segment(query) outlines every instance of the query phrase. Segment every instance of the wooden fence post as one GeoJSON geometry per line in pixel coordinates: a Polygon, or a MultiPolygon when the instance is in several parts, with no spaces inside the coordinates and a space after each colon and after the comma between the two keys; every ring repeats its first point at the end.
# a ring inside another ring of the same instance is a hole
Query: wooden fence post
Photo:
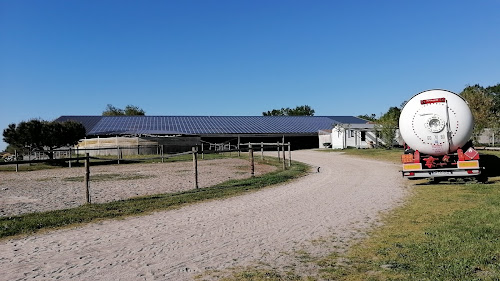
{"type": "Polygon", "coordinates": [[[261,142],[261,160],[265,159],[264,158],[264,147],[263,149],[264,145],[263,147],[263,142],[261,142]]]}
{"type": "Polygon", "coordinates": [[[238,142],[237,146],[238,152],[238,157],[242,156],[241,155],[240,144],[240,135],[238,135],[238,142]]]}
{"type": "Polygon", "coordinates": [[[71,165],[72,153],[71,146],[69,149],[69,162],[68,160],[69,164],[69,168],[73,167],[71,165]]]}
{"type": "Polygon", "coordinates": [[[84,185],[86,197],[86,203],[90,204],[91,202],[89,186],[90,168],[89,157],[89,153],[86,153],[85,160],[85,170],[84,181],[84,185]]]}
{"type": "Polygon", "coordinates": [[[16,168],[16,172],[20,171],[19,170],[19,164],[17,163],[18,159],[18,154],[17,150],[15,150],[15,154],[16,168]]]}
{"type": "Polygon", "coordinates": [[[286,170],[286,157],[285,148],[285,144],[283,141],[282,145],[282,149],[283,159],[282,158],[283,164],[282,162],[283,166],[283,170],[286,170]]]}
{"type": "Polygon", "coordinates": [[[283,153],[283,157],[284,158],[280,159],[280,163],[281,161],[283,165],[283,170],[286,170],[285,159],[285,143],[281,143],[281,152],[283,153]]]}
{"type": "Polygon", "coordinates": [[[254,177],[255,173],[254,157],[253,148],[251,143],[247,144],[249,145],[249,151],[251,162],[251,176],[254,177]]]}
{"type": "Polygon", "coordinates": [[[290,168],[291,164],[291,145],[289,141],[288,144],[288,155],[289,153],[288,161],[288,165],[290,168]]]}
{"type": "Polygon", "coordinates": [[[201,143],[201,155],[202,161],[204,158],[204,145],[205,144],[201,143]]]}
{"type": "Polygon", "coordinates": [[[197,149],[196,147],[192,147],[193,160],[194,172],[194,185],[195,189],[198,189],[198,173],[197,156],[197,149]]]}
{"type": "Polygon", "coordinates": [[[280,159],[280,151],[279,142],[278,140],[277,145],[278,159],[280,159]]]}
{"type": "Polygon", "coordinates": [[[164,144],[162,144],[161,149],[162,164],[163,162],[164,164],[164,144]]]}
{"type": "Polygon", "coordinates": [[[121,159],[120,154],[120,148],[121,147],[117,146],[117,164],[120,164],[120,157],[121,159]]]}

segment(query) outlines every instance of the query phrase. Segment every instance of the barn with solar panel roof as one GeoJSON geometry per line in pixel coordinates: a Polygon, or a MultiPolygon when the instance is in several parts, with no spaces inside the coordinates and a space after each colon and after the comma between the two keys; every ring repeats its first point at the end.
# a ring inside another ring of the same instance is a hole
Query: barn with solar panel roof
{"type": "Polygon", "coordinates": [[[205,143],[226,143],[234,145],[238,143],[259,142],[273,143],[285,141],[291,143],[292,149],[314,148],[323,147],[325,140],[320,138],[319,132],[331,130],[337,126],[344,125],[361,128],[370,127],[368,121],[357,117],[349,116],[61,116],[55,121],[62,121],[73,120],[81,123],[86,127],[87,139],[98,138],[101,143],[105,143],[107,138],[111,145],[118,138],[122,139],[126,138],[143,144],[156,144],[165,146],[169,152],[184,151],[188,148],[205,143]]]}

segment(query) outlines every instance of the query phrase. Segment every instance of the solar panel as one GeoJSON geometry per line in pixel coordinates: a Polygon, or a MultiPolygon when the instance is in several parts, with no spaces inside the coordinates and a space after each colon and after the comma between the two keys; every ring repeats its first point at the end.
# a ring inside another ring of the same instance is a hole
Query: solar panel
{"type": "Polygon", "coordinates": [[[365,124],[366,120],[351,116],[239,116],[62,116],[55,120],[60,121],[72,120],[80,122],[86,127],[87,135],[111,135],[134,134],[193,134],[197,135],[224,134],[314,134],[321,130],[328,130],[338,123],[365,124]]]}
{"type": "Polygon", "coordinates": [[[351,124],[365,124],[369,121],[356,117],[352,116],[331,116],[327,118],[330,118],[334,120],[338,122],[336,123],[351,124]]]}
{"type": "Polygon", "coordinates": [[[104,116],[62,116],[53,121],[59,122],[72,121],[80,122],[85,128],[88,136],[90,132],[93,128],[104,116]]]}

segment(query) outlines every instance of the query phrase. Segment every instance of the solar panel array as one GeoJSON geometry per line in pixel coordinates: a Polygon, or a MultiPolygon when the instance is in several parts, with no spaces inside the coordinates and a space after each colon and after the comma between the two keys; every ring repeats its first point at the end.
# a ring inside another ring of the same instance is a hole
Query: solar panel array
{"type": "Polygon", "coordinates": [[[82,123],[87,128],[87,135],[112,135],[135,134],[182,134],[205,135],[228,134],[314,134],[321,130],[331,129],[333,125],[339,123],[363,124],[367,121],[356,117],[348,116],[331,116],[327,117],[315,116],[60,116],[56,121],[74,120],[82,123]]]}

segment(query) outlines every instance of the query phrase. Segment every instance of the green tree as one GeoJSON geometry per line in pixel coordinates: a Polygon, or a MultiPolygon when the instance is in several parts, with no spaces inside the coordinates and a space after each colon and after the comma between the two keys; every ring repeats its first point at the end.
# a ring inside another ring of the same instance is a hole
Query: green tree
{"type": "Polygon", "coordinates": [[[500,82],[499,84],[485,88],[486,92],[492,95],[494,104],[493,104],[492,108],[493,108],[491,125],[489,126],[493,131],[493,132],[496,136],[500,135],[500,82]]]}
{"type": "Polygon", "coordinates": [[[301,105],[303,106],[298,106],[294,109],[288,108],[274,109],[270,111],[264,112],[261,114],[264,116],[314,116],[315,111],[310,106],[306,105],[301,105]]]}
{"type": "Polygon", "coordinates": [[[74,121],[56,122],[51,122],[34,119],[26,122],[24,121],[17,124],[9,124],[7,128],[3,130],[3,140],[11,146],[16,148],[41,151],[48,155],[50,159],[53,159],[53,150],[60,147],[71,146],[76,144],[81,139],[85,137],[86,133],[85,127],[80,123],[74,121]]]}
{"type": "Polygon", "coordinates": [[[114,105],[108,104],[106,108],[102,113],[103,116],[121,116],[125,115],[124,110],[113,106],[114,105]]]}
{"type": "Polygon", "coordinates": [[[392,148],[393,144],[396,134],[396,130],[398,129],[399,118],[401,113],[401,109],[397,107],[390,107],[388,111],[380,117],[377,121],[376,128],[380,131],[380,135],[382,140],[387,148],[392,148]]]}
{"type": "Polygon", "coordinates": [[[479,136],[483,133],[485,128],[492,127],[498,127],[498,116],[496,112],[496,108],[495,99],[494,95],[483,87],[477,84],[473,86],[467,86],[460,94],[467,102],[470,109],[474,118],[473,140],[476,144],[479,136]]]}
{"type": "Polygon", "coordinates": [[[493,105],[494,111],[497,115],[500,114],[500,82],[499,84],[485,88],[485,91],[489,94],[493,96],[494,102],[494,107],[493,105]]]}
{"type": "Polygon", "coordinates": [[[103,116],[144,116],[146,112],[142,109],[136,106],[131,105],[127,105],[124,109],[117,108],[110,104],[108,104],[106,108],[102,113],[103,116]]]}
{"type": "Polygon", "coordinates": [[[375,121],[377,120],[376,115],[372,113],[373,114],[367,115],[369,114],[359,115],[356,117],[369,121],[375,121]]]}
{"type": "Polygon", "coordinates": [[[131,105],[127,105],[124,111],[125,115],[130,116],[143,116],[145,115],[145,111],[142,109],[136,106],[131,105]]]}

